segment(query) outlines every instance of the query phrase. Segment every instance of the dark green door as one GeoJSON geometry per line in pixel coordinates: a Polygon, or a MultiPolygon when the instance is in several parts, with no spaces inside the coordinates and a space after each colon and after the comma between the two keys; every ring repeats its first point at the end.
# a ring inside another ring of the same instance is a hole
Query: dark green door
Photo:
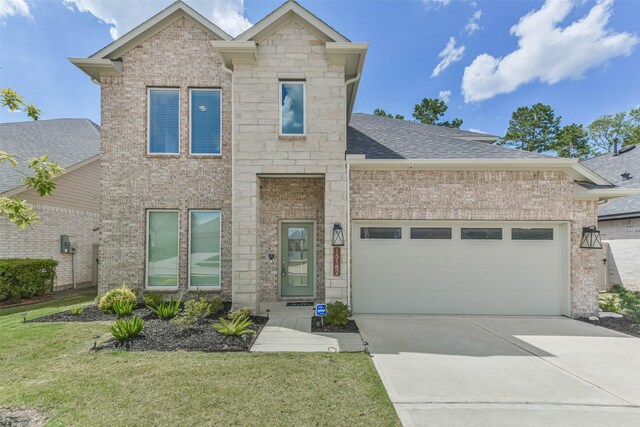
{"type": "Polygon", "coordinates": [[[281,256],[280,281],[281,295],[284,297],[314,297],[314,284],[315,260],[314,249],[315,241],[313,227],[313,223],[281,223],[281,256]]]}

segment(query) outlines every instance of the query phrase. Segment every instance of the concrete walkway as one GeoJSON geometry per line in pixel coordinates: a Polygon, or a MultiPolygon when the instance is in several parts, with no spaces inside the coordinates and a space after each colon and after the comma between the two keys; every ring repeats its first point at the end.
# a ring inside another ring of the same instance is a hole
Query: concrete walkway
{"type": "Polygon", "coordinates": [[[640,416],[640,339],[567,318],[484,317],[440,316],[386,316],[358,315],[356,319],[364,340],[368,342],[375,366],[404,425],[491,426],[637,426],[640,416]]]}
{"type": "Polygon", "coordinates": [[[269,315],[269,320],[251,348],[251,352],[356,352],[364,350],[361,337],[356,333],[311,333],[311,322],[313,314],[313,307],[286,307],[286,303],[261,304],[261,315],[269,315]]]}

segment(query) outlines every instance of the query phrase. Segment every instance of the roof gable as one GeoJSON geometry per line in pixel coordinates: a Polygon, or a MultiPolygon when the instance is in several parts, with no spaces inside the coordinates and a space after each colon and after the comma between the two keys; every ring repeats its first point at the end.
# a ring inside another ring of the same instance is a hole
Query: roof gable
{"type": "Polygon", "coordinates": [[[91,59],[117,59],[146,40],[169,26],[181,18],[186,18],[202,28],[208,33],[218,40],[232,40],[231,36],[189,6],[179,0],[169,6],[151,18],[89,57],[91,59]]]}
{"type": "Polygon", "coordinates": [[[289,0],[243,33],[233,39],[239,41],[254,41],[258,43],[273,34],[280,28],[291,20],[293,20],[324,42],[349,42],[349,40],[334,29],[293,0],[289,0]]]}

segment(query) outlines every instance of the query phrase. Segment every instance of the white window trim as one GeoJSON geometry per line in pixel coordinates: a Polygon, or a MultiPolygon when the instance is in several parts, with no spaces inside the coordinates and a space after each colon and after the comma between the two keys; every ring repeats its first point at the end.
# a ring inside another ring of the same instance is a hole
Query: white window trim
{"type": "Polygon", "coordinates": [[[222,272],[222,213],[220,210],[204,209],[193,209],[188,211],[189,218],[188,231],[188,289],[203,290],[219,290],[223,287],[221,286],[222,272]],[[191,286],[191,240],[192,218],[192,213],[197,213],[199,212],[207,212],[218,213],[220,216],[219,248],[220,253],[219,256],[219,266],[218,285],[207,285],[191,286]]]}
{"type": "Polygon", "coordinates": [[[157,87],[148,87],[147,90],[147,155],[158,156],[173,156],[180,155],[181,125],[180,109],[181,97],[179,88],[157,87]],[[155,153],[150,151],[151,145],[151,139],[150,118],[151,112],[150,95],[152,90],[155,91],[178,91],[178,151],[171,153],[155,153]]]}
{"type": "Polygon", "coordinates": [[[179,270],[180,250],[180,212],[176,209],[147,209],[146,213],[145,246],[145,289],[152,290],[175,290],[179,289],[179,284],[180,274],[179,270]],[[176,286],[150,286],[148,282],[149,276],[149,225],[150,213],[153,212],[176,212],[178,215],[178,250],[176,260],[176,286]]]}
{"type": "Polygon", "coordinates": [[[307,109],[306,104],[306,81],[298,80],[280,80],[279,83],[279,95],[278,99],[279,123],[279,129],[278,127],[279,136],[296,136],[300,137],[302,136],[306,136],[306,127],[307,123],[306,116],[307,109]],[[282,120],[282,90],[283,84],[301,84],[303,87],[303,133],[300,134],[296,133],[295,134],[283,133],[282,120]]]}
{"type": "Polygon", "coordinates": [[[189,155],[194,156],[221,156],[222,154],[222,93],[221,89],[211,88],[190,88],[189,91],[189,155]],[[219,129],[220,141],[220,149],[218,153],[193,153],[192,150],[192,93],[197,91],[206,92],[220,92],[220,109],[219,113],[220,117],[220,125],[219,129]]]}

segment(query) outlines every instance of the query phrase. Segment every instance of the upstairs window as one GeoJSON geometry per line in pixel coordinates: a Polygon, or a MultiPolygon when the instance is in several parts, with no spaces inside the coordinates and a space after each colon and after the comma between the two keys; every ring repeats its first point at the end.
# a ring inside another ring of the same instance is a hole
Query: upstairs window
{"type": "Polygon", "coordinates": [[[190,154],[197,155],[217,155],[221,154],[221,91],[218,89],[190,89],[190,111],[191,129],[190,154]]]}
{"type": "Polygon", "coordinates": [[[296,81],[284,81],[280,83],[280,135],[289,135],[300,136],[305,134],[305,82],[296,81]]]}
{"type": "Polygon", "coordinates": [[[179,89],[155,88],[148,89],[148,153],[160,155],[175,155],[179,154],[179,89]]]}

